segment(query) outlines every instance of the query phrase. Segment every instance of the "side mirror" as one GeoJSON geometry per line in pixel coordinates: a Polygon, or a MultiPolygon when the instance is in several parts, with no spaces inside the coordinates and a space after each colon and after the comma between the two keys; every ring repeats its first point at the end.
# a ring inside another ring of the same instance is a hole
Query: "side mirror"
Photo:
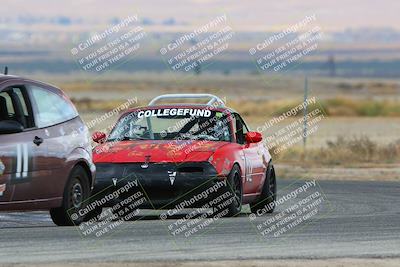
{"type": "Polygon", "coordinates": [[[93,132],[92,139],[93,141],[97,143],[104,143],[106,139],[106,134],[102,132],[95,132],[94,134],[93,132]]]}
{"type": "Polygon", "coordinates": [[[24,129],[23,125],[20,123],[16,121],[12,120],[3,120],[5,121],[0,121],[0,134],[8,134],[19,133],[23,131],[24,129]]]}
{"type": "Polygon", "coordinates": [[[245,139],[247,143],[257,143],[261,141],[262,141],[262,134],[258,132],[248,132],[247,134],[246,132],[245,139]]]}

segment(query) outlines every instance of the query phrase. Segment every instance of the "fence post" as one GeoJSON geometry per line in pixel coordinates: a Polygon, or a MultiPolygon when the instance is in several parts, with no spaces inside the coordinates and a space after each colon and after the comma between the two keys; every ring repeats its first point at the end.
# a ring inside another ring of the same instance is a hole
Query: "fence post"
{"type": "Polygon", "coordinates": [[[307,76],[305,76],[304,87],[304,101],[303,103],[305,104],[304,108],[304,112],[303,117],[304,115],[303,133],[303,146],[305,150],[307,138],[307,116],[308,108],[307,110],[308,92],[308,80],[307,76]]]}

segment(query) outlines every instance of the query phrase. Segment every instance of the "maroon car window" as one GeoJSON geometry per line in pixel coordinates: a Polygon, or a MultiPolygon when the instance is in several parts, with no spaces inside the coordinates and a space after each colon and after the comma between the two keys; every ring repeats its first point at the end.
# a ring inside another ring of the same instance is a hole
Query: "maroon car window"
{"type": "Polygon", "coordinates": [[[77,112],[74,106],[66,99],[48,90],[44,89],[40,87],[31,85],[29,88],[30,90],[37,109],[37,113],[35,114],[36,122],[38,128],[42,128],[47,127],[70,120],[78,116],[77,112]]]}
{"type": "Polygon", "coordinates": [[[26,90],[22,87],[15,86],[4,89],[0,94],[0,120],[13,120],[17,121],[22,124],[26,128],[30,128],[34,127],[33,119],[32,115],[30,111],[30,106],[28,107],[29,102],[27,98],[26,94],[24,94],[22,90],[26,90]]]}
{"type": "Polygon", "coordinates": [[[13,106],[11,98],[6,92],[0,92],[0,120],[8,120],[13,117],[15,116],[15,112],[13,106]]]}

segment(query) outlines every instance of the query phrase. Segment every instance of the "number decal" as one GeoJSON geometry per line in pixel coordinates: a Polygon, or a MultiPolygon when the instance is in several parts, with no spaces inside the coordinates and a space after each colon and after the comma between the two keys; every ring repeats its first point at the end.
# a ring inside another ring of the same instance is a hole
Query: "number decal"
{"type": "Polygon", "coordinates": [[[22,177],[24,178],[28,176],[29,164],[29,160],[28,148],[27,144],[24,144],[22,145],[23,149],[23,168],[22,177]]]}
{"type": "Polygon", "coordinates": [[[16,178],[20,178],[21,174],[22,165],[21,154],[22,154],[21,151],[21,144],[17,144],[17,161],[16,178]]]}
{"type": "Polygon", "coordinates": [[[29,155],[28,144],[17,144],[16,169],[15,176],[16,180],[27,178],[28,178],[29,166],[29,155]]]}
{"type": "Polygon", "coordinates": [[[252,178],[253,170],[253,166],[251,162],[249,161],[247,157],[246,157],[245,161],[246,175],[245,173],[246,181],[247,182],[251,182],[249,183],[253,182],[252,178]]]}

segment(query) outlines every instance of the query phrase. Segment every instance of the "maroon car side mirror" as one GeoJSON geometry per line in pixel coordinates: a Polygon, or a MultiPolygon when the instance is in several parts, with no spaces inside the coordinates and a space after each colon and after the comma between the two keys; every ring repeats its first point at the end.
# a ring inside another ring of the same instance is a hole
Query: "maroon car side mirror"
{"type": "Polygon", "coordinates": [[[92,139],[93,141],[97,143],[104,143],[106,138],[106,134],[102,132],[95,132],[94,134],[93,132],[92,139]]]}
{"type": "Polygon", "coordinates": [[[262,141],[262,134],[258,132],[248,132],[247,134],[246,132],[245,139],[247,143],[257,143],[261,141],[262,141]]]}

